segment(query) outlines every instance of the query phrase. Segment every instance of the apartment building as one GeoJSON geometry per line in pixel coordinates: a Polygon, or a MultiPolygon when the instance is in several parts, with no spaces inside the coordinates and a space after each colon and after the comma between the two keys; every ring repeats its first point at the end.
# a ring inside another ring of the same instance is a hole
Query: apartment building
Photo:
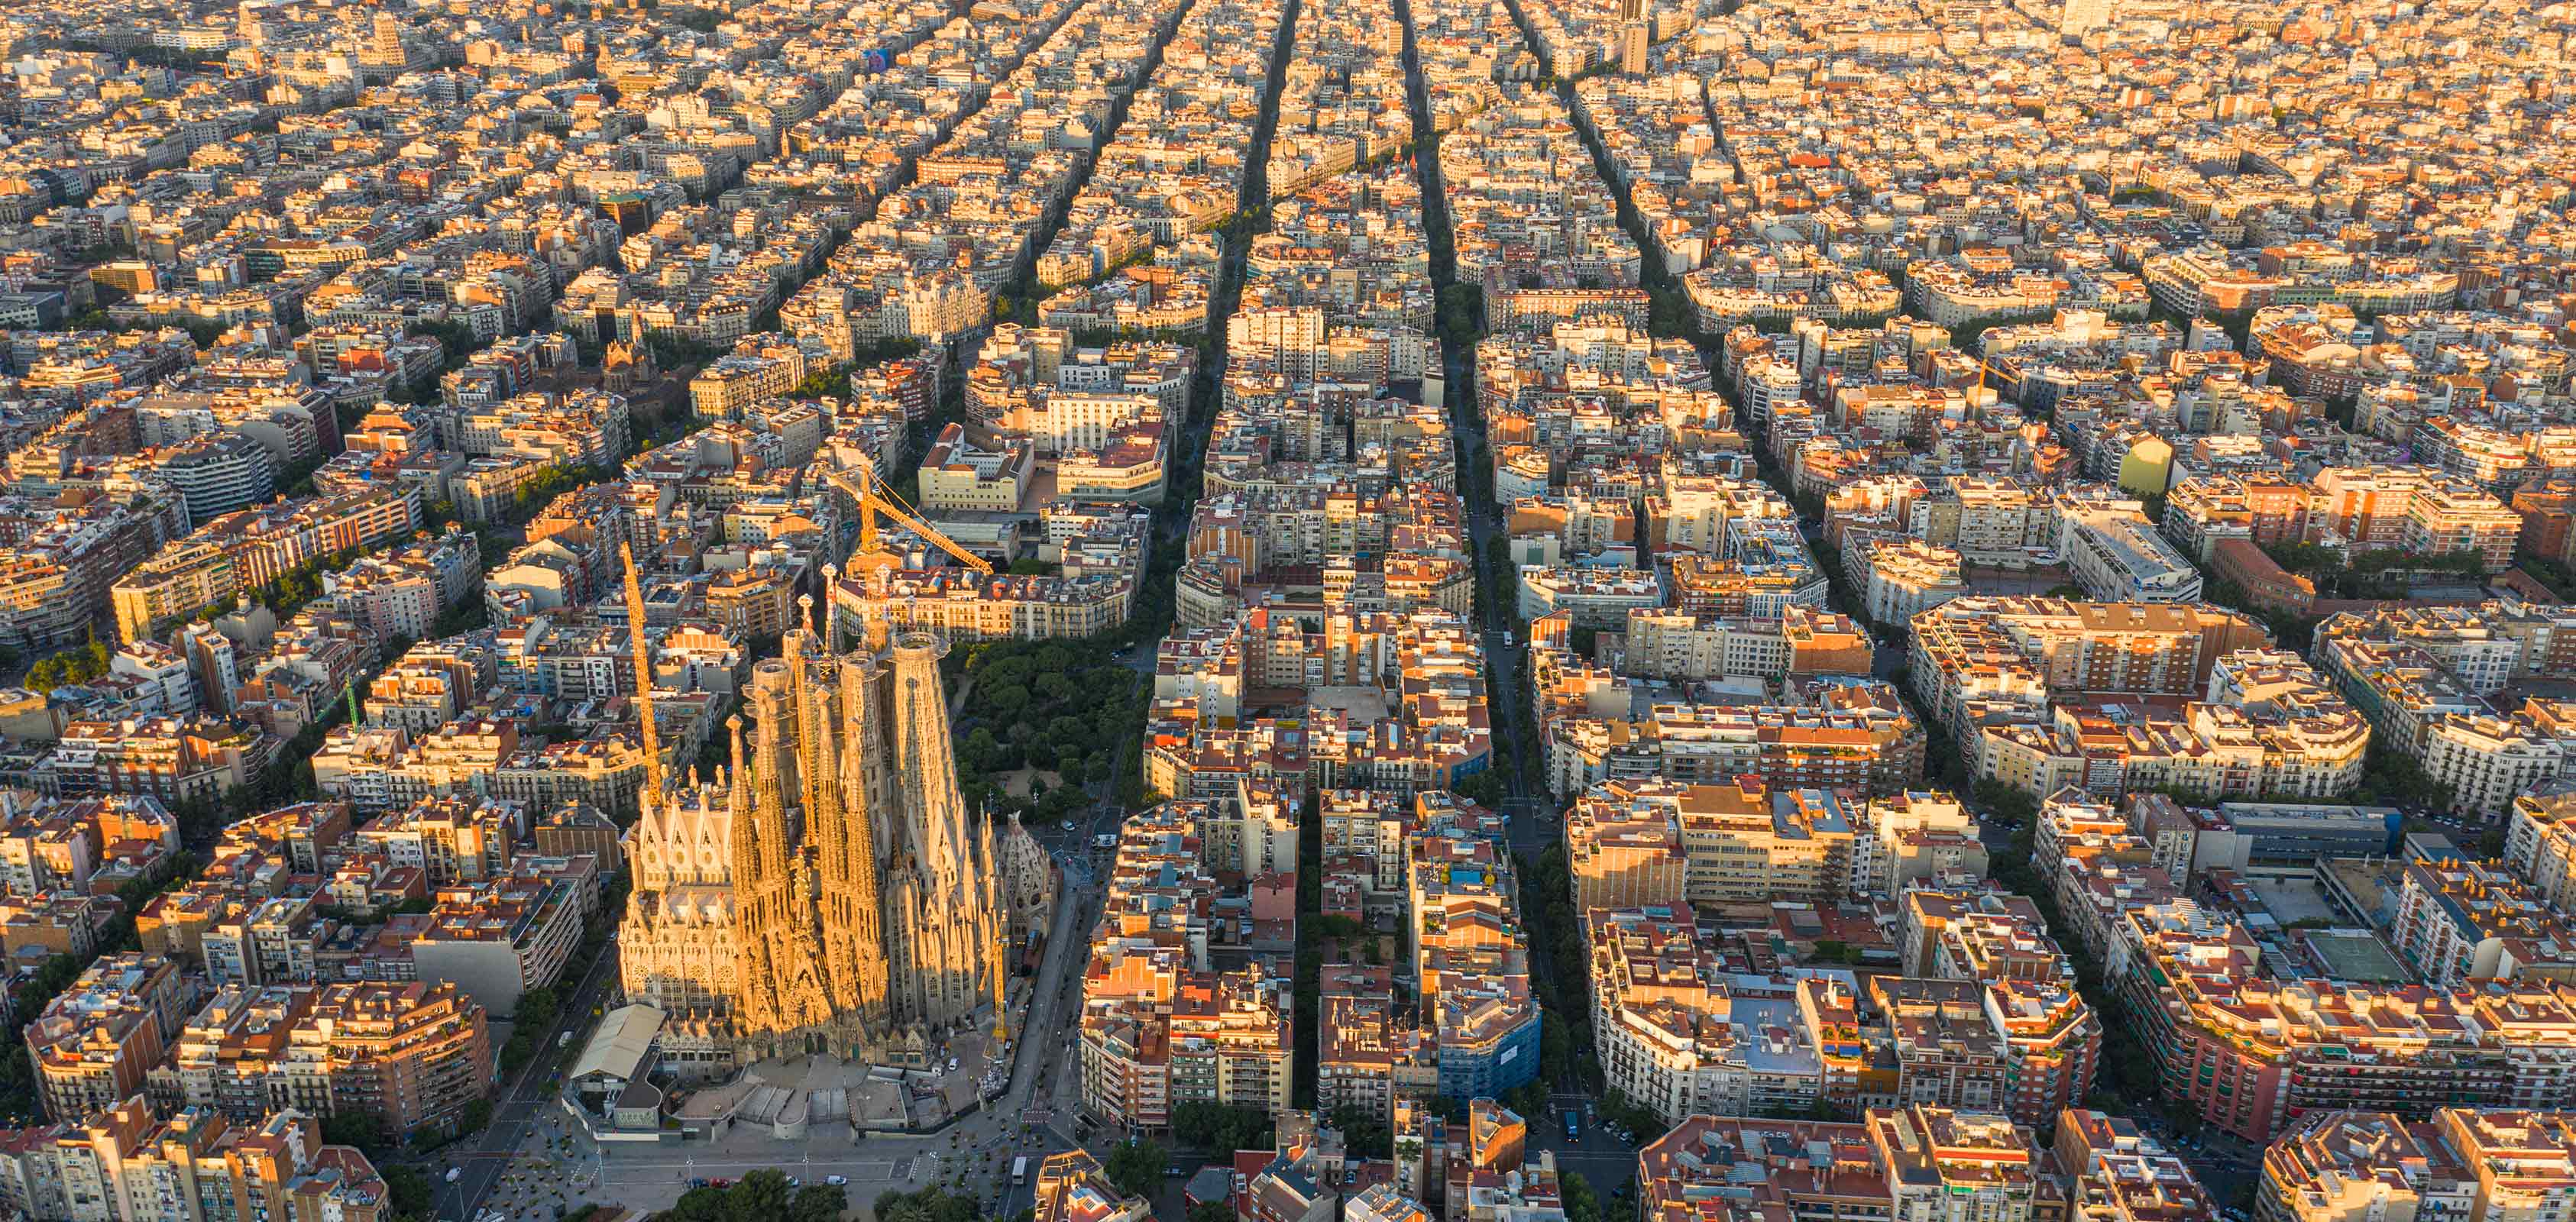
{"type": "Polygon", "coordinates": [[[2389,928],[2391,944],[2431,986],[2457,991],[2477,982],[2576,978],[2576,924],[2509,873],[2475,861],[2414,859],[2403,864],[2395,917],[2389,928]]]}
{"type": "Polygon", "coordinates": [[[997,449],[978,448],[969,441],[961,424],[946,425],[927,452],[917,472],[920,510],[932,514],[965,511],[1012,513],[1019,511],[1034,471],[1035,455],[1025,444],[1007,440],[997,449]]]}
{"type": "Polygon", "coordinates": [[[1936,1222],[2024,1222],[2061,1215],[2068,1206],[2031,1135],[2001,1115],[1917,1105],[1870,1110],[1857,1124],[1694,1114],[1639,1151],[1639,1200],[1648,1216],[1701,1212],[1697,1203],[1718,1197],[1741,1197],[1763,1213],[1831,1217],[1889,1216],[1936,1222]]]}
{"type": "Polygon", "coordinates": [[[1455,1098],[1498,1097],[1537,1078],[1541,1016],[1529,987],[1528,936],[1521,923],[1514,870],[1503,841],[1480,830],[1431,827],[1408,837],[1405,846],[1405,950],[1436,1060],[1438,1095],[1455,1098]]]}
{"type": "Polygon", "coordinates": [[[1861,897],[1898,897],[1940,880],[1977,880],[1987,875],[1988,855],[1979,834],[1978,821],[1954,797],[1938,792],[1909,791],[1867,800],[1855,817],[1856,832],[1851,863],[1851,894],[1861,897]]]}
{"type": "Polygon", "coordinates": [[[1850,887],[1855,829],[1840,794],[1815,788],[1774,790],[1755,777],[1722,784],[1691,784],[1659,779],[1605,782],[1583,792],[1567,817],[1568,861],[1584,863],[1575,888],[1581,905],[1633,896],[1652,904],[1669,904],[1669,856],[1676,845],[1682,862],[1682,903],[1705,905],[1797,898],[1826,902],[1845,894],[1850,887]]]}
{"type": "Polygon", "coordinates": [[[198,984],[167,957],[124,952],[95,959],[25,1027],[24,1038],[35,1071],[37,1093],[49,1118],[76,1123],[115,1107],[143,1089],[147,1076],[179,1035],[195,1001],[198,984]]]}
{"type": "Polygon", "coordinates": [[[1893,625],[1908,622],[1918,613],[1971,592],[1963,576],[1962,558],[1958,551],[1912,539],[1866,537],[1852,531],[1844,553],[1845,564],[1861,594],[1863,614],[1873,623],[1893,625]]]}
{"type": "Polygon", "coordinates": [[[2450,810],[2490,818],[2500,814],[2516,796],[2569,773],[2571,748],[2576,748],[2576,728],[2551,717],[2531,717],[2518,710],[2515,715],[2502,717],[2476,713],[2446,713],[2430,720],[2425,726],[2421,760],[2426,775],[2450,788],[2450,810]]]}
{"type": "Polygon", "coordinates": [[[1984,596],[1953,600],[1918,616],[1913,624],[1909,672],[1930,713],[1968,739],[1972,712],[1980,719],[2005,704],[2026,709],[2034,716],[2059,694],[2092,693],[2184,694],[2203,688],[2220,655],[2269,643],[2261,627],[2238,613],[2210,606],[2142,603],[2093,603],[2047,598],[1984,596]]]}
{"type": "Polygon", "coordinates": [[[168,803],[214,798],[248,783],[282,744],[262,733],[255,725],[199,715],[184,717],[160,716],[108,722],[75,721],[64,726],[49,756],[41,763],[42,783],[55,794],[67,798],[106,795],[143,795],[168,803]]]}
{"type": "Polygon", "coordinates": [[[1168,802],[1129,818],[1121,836],[1084,978],[1079,1051],[1084,1108],[1102,1121],[1165,1129],[1179,1104],[1202,1102],[1247,1107],[1276,1116],[1286,1113],[1295,1057],[1285,964],[1272,956],[1256,955],[1240,967],[1219,971],[1211,955],[1219,888],[1205,861],[1197,823],[1212,807],[1198,802],[1168,802]]]}
{"type": "Polygon", "coordinates": [[[290,1059],[292,1034],[309,1013],[321,987],[306,983],[257,986],[230,983],[216,988],[189,1018],[163,1063],[149,1070],[147,1091],[154,1104],[166,1112],[184,1108],[217,1112],[237,1123],[255,1123],[270,1110],[270,1094],[290,1059]]]}
{"type": "Polygon", "coordinates": [[[2514,797],[2507,822],[2503,864],[2530,887],[2536,898],[2561,911],[2576,909],[2576,787],[2552,783],[2514,797]]]}
{"type": "MultiPolygon", "coordinates": [[[[1792,675],[1865,672],[1869,646],[1865,633],[1851,617],[1791,604],[1775,619],[1732,618],[1663,608],[1631,610],[1626,621],[1623,671],[1636,677],[1692,680],[1735,677],[1777,679],[1792,675]]],[[[1533,621],[1530,631],[1533,644],[1552,637],[1545,625],[1533,621]]]]}
{"type": "Polygon", "coordinates": [[[2335,467],[2322,470],[2310,482],[2310,532],[2331,532],[2356,551],[2395,550],[2426,557],[2473,552],[2488,572],[2509,566],[2523,524],[2520,516],[2477,485],[2421,467],[2335,467]]]}
{"type": "Polygon", "coordinates": [[[1695,1114],[1741,1115],[1810,1109],[1822,1098],[1823,1073],[1810,1038],[1785,1001],[1731,997],[1717,956],[1705,945],[1688,908],[1657,906],[1584,910],[1585,937],[1591,960],[1593,1031],[1610,1084],[1623,1097],[1674,1124],[1695,1114]]]}
{"type": "Polygon", "coordinates": [[[2060,548],[2078,583],[2091,598],[2110,603],[2195,603],[2203,594],[2200,570],[2137,511],[2113,509],[2069,510],[2062,514],[2060,548]]]}
{"type": "Polygon", "coordinates": [[[2186,1161],[2166,1148],[2131,1119],[2080,1108],[2067,1108],[2054,1118],[2056,1131],[2050,1147],[2060,1171],[2070,1177],[2074,1216],[2132,1220],[2211,1217],[2221,1208],[2186,1161]]]}
{"type": "Polygon", "coordinates": [[[1567,796],[1604,781],[1664,777],[1695,784],[1726,784],[1739,777],[1758,777],[1771,786],[1849,789],[1864,794],[1895,792],[1921,777],[1925,736],[1895,692],[1871,680],[1853,680],[1794,690],[1789,701],[1751,705],[1657,703],[1638,719],[1578,715],[1577,710],[1542,709],[1542,741],[1550,789],[1567,796]]]}
{"type": "Polygon", "coordinates": [[[2264,1222],[2356,1222],[2370,1218],[2474,1217],[2475,1191],[2470,1175],[2432,1121],[2407,1121],[2395,1113],[2330,1109],[2302,1116],[2263,1151],[2255,1217],[2264,1222]]]}
{"type": "Polygon", "coordinates": [[[1107,1175],[1100,1161],[1086,1150],[1076,1149],[1045,1155],[1038,1168],[1033,1199],[1037,1222],[1145,1222],[1153,1216],[1151,1201],[1125,1195],[1107,1175]]]}
{"type": "MultiPolygon", "coordinates": [[[[1294,1056],[1286,982],[1255,965],[1227,972],[1151,972],[1157,986],[1138,993],[1118,993],[1086,983],[1081,1052],[1084,1107],[1103,1122],[1153,1129],[1168,1128],[1174,1107],[1193,1102],[1245,1107],[1276,1116],[1286,1110],[1294,1056]]],[[[1137,968],[1123,962],[1112,969],[1121,978],[1137,977],[1137,968]]],[[[1120,958],[1142,963],[1142,955],[1122,953],[1120,958]]]]}
{"type": "Polygon", "coordinates": [[[2251,945],[2220,932],[2159,931],[2131,951],[2129,975],[2114,983],[2128,995],[2143,1041],[2158,1060],[2165,1094],[2247,1141],[2268,1142],[2300,1115],[2320,1109],[2361,1109],[2423,1116],[2441,1104],[2557,1107],[2576,1091],[2576,1010],[2560,985],[2518,986],[2456,993],[2419,987],[2381,988],[2322,980],[2286,981],[2263,978],[2250,968],[2251,945]]]}
{"type": "Polygon", "coordinates": [[[408,1136],[422,1132],[459,1133],[469,1104],[489,1096],[495,1083],[486,1012],[454,984],[412,981],[326,984],[290,1035],[285,1094],[293,1105],[324,1115],[349,1113],[373,1116],[388,1132],[408,1136]]]}
{"type": "Polygon", "coordinates": [[[476,802],[452,798],[432,798],[378,816],[354,831],[357,843],[384,855],[393,865],[420,867],[435,885],[495,878],[505,873],[522,829],[527,826],[525,808],[516,803],[498,799],[476,802]]]}
{"type": "Polygon", "coordinates": [[[1393,969],[1339,964],[1326,967],[1320,985],[1317,1108],[1329,1113],[1348,1106],[1384,1123],[1393,1123],[1397,1098],[1438,1093],[1439,1069],[1433,1048],[1417,1024],[1399,1019],[1393,1004],[1393,969]]]}
{"type": "Polygon", "coordinates": [[[287,1222],[390,1222],[395,1216],[391,1191],[360,1149],[322,1143],[319,1118],[290,1108],[241,1120],[196,1108],[182,1110],[161,1121],[139,1095],[86,1123],[57,1123],[0,1132],[0,1206],[26,1217],[82,1219],[86,1222],[162,1222],[175,1218],[267,1218],[287,1222]]]}
{"type": "Polygon", "coordinates": [[[1683,851],[1679,825],[1661,794],[1604,786],[1587,793],[1566,812],[1563,835],[1576,910],[1670,908],[1689,904],[1688,861],[1683,851]]]}
{"type": "Polygon", "coordinates": [[[376,486],[271,507],[242,509],[202,521],[184,538],[174,541],[112,586],[109,598],[121,640],[138,641],[152,638],[171,623],[263,586],[302,566],[345,552],[371,548],[410,535],[421,519],[418,488],[376,486]]]}
{"type": "Polygon", "coordinates": [[[693,414],[702,420],[725,420],[763,399],[788,395],[804,381],[808,372],[806,357],[796,344],[774,334],[744,337],[730,352],[703,366],[688,385],[693,414]]]}
{"type": "Polygon", "coordinates": [[[494,1019],[511,1019],[521,996],[529,989],[552,987],[581,937],[583,906],[572,892],[572,883],[514,876],[448,885],[435,892],[427,927],[414,936],[410,950],[418,976],[422,981],[453,984],[494,1019]]]}

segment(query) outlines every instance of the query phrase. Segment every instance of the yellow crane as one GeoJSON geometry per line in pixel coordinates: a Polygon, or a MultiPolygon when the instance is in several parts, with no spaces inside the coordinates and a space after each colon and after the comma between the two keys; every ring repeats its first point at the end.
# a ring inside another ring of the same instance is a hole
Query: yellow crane
{"type": "Polygon", "coordinates": [[[663,785],[662,759],[651,697],[654,686],[654,674],[645,636],[645,612],[638,573],[629,542],[620,541],[620,553],[631,648],[635,667],[638,705],[646,772],[645,786],[638,802],[643,818],[649,819],[661,800],[663,785]]]}
{"type": "Polygon", "coordinates": [[[980,574],[991,575],[994,571],[991,564],[933,528],[877,481],[873,467],[864,463],[849,469],[823,468],[823,478],[854,500],[860,523],[860,536],[855,555],[874,555],[878,552],[877,515],[881,513],[896,524],[914,532],[980,574]]]}

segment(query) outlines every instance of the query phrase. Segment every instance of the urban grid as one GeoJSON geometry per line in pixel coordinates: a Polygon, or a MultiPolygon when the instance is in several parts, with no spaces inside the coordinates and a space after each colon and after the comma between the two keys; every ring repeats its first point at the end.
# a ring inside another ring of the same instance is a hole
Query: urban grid
{"type": "Polygon", "coordinates": [[[2571,1222],[2576,1193],[2576,4],[2492,0],[1188,0],[19,0],[0,19],[0,1222],[2571,1222]]]}

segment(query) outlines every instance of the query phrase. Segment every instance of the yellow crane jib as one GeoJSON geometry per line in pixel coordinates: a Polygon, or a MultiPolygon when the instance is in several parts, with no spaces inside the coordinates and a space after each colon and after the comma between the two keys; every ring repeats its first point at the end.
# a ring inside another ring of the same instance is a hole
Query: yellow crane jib
{"type": "Polygon", "coordinates": [[[823,468],[822,478],[854,500],[860,524],[859,553],[874,554],[877,550],[877,516],[881,514],[933,544],[978,573],[989,575],[994,572],[992,565],[927,524],[908,507],[876,483],[873,468],[864,464],[850,469],[823,468]]]}

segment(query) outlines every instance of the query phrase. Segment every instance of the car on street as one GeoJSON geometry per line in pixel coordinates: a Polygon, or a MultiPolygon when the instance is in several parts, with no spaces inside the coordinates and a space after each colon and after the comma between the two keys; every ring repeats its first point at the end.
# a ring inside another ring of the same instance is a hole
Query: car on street
{"type": "Polygon", "coordinates": [[[848,1182],[847,1176],[834,1174],[827,1176],[824,1182],[829,1186],[845,1186],[848,1182]]]}

